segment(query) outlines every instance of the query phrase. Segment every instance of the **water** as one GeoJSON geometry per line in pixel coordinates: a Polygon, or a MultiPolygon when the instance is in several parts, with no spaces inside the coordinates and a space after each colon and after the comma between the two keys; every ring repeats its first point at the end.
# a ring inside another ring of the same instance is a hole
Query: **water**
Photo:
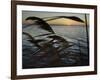
{"type": "MultiPolygon", "coordinates": [[[[81,39],[86,41],[86,36],[87,38],[86,33],[86,27],[82,26],[52,26],[51,24],[51,26],[56,34],[57,34],[68,39],[75,39],[73,40],[77,39],[81,39]]],[[[31,27],[23,28],[23,31],[30,33],[33,37],[41,34],[44,34],[51,33],[47,31],[39,28],[36,26],[29,26],[31,27]]]]}
{"type": "MultiPolygon", "coordinates": [[[[36,52],[34,52],[38,50],[38,47],[35,47],[35,45],[28,41],[25,41],[29,38],[24,35],[23,36],[23,46],[22,44],[23,48],[23,68],[33,68],[40,67],[42,66],[40,65],[45,65],[41,67],[50,67],[57,66],[57,67],[62,66],[75,66],[76,64],[80,66],[84,66],[89,64],[89,59],[88,55],[89,55],[88,47],[89,47],[87,43],[86,27],[82,26],[57,26],[51,25],[52,28],[56,34],[57,35],[63,38],[67,41],[68,41],[69,45],[74,45],[72,46],[67,48],[62,51],[59,52],[60,58],[60,60],[58,59],[57,54],[51,54],[54,49],[50,46],[51,47],[47,47],[47,56],[45,58],[41,58],[40,62],[39,60],[38,60],[38,56],[40,56],[46,53],[46,50],[45,53],[42,51],[38,52],[38,53],[39,54],[34,57],[31,56],[37,53],[36,52]],[[57,63],[56,63],[48,65],[48,63],[51,63],[53,59],[55,61],[56,58],[57,60],[61,62],[57,63]],[[38,63],[36,63],[35,65],[36,59],[38,63]],[[55,57],[53,58],[53,56],[57,56],[55,57]],[[31,65],[29,66],[26,65],[31,65]],[[55,64],[57,65],[54,65],[55,64]]],[[[50,33],[50,32],[43,30],[40,28],[34,25],[35,26],[26,27],[28,28],[23,28],[23,31],[28,33],[33,37],[43,34],[45,34],[50,33]]],[[[48,36],[43,36],[45,37],[42,37],[40,38],[44,39],[48,36]]]]}
{"type": "Polygon", "coordinates": [[[57,34],[68,38],[77,39],[81,38],[85,40],[86,38],[86,29],[85,28],[87,27],[81,26],[51,26],[56,33],[57,34]]]}

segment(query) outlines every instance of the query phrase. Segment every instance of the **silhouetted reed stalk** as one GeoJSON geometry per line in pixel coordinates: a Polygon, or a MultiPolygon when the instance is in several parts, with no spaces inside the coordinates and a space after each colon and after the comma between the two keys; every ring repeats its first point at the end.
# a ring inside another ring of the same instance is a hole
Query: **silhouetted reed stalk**
{"type": "Polygon", "coordinates": [[[89,39],[88,28],[87,19],[87,15],[85,13],[85,20],[86,32],[87,40],[87,44],[88,54],[89,56],[89,39]]]}

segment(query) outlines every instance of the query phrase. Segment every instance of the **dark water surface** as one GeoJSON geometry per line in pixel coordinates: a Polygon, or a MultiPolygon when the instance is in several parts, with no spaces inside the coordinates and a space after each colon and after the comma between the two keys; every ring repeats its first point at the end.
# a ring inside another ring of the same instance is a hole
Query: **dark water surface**
{"type": "Polygon", "coordinates": [[[89,65],[89,51],[88,49],[89,47],[87,42],[86,27],[82,26],[51,26],[55,32],[57,36],[58,36],[62,37],[65,41],[57,39],[58,40],[54,40],[54,42],[49,42],[53,39],[49,38],[48,39],[48,35],[46,36],[38,37],[34,37],[41,34],[51,33],[46,31],[45,31],[38,28],[34,26],[35,27],[31,27],[23,28],[23,32],[26,32],[30,34],[30,35],[36,39],[43,39],[46,41],[40,42],[41,43],[39,44],[43,46],[40,48],[38,47],[33,43],[29,41],[29,37],[27,35],[23,35],[22,42],[23,43],[22,46],[23,52],[22,57],[23,61],[22,59],[23,64],[22,66],[24,69],[29,68],[40,68],[53,67],[74,66],[85,66],[89,65]]]}

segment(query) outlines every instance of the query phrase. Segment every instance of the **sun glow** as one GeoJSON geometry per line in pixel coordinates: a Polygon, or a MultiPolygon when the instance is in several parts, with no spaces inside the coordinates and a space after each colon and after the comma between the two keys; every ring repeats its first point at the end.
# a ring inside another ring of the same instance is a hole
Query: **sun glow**
{"type": "Polygon", "coordinates": [[[57,19],[50,21],[48,21],[49,24],[54,25],[73,25],[71,26],[78,25],[84,25],[84,23],[83,23],[69,19],[68,19],[60,18],[62,19],[57,19]]]}

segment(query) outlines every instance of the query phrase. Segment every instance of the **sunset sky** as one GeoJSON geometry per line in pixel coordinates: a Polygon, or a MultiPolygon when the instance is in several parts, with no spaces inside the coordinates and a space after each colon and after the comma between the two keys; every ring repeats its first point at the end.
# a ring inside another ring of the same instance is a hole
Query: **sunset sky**
{"type": "MultiPolygon", "coordinates": [[[[29,24],[33,22],[31,21],[25,21],[26,18],[30,16],[36,16],[34,17],[44,18],[45,21],[46,17],[50,17],[53,18],[53,16],[75,16],[83,20],[84,22],[85,20],[85,14],[73,13],[66,13],[62,12],[64,13],[58,12],[38,12],[34,11],[36,12],[32,11],[22,11],[22,20],[23,24],[29,24]]],[[[65,26],[70,25],[74,26],[75,25],[84,25],[84,23],[83,23],[69,19],[65,18],[60,18],[58,19],[52,20],[50,21],[46,21],[50,24],[53,25],[64,25],[65,26]]],[[[87,13],[87,21],[89,24],[89,16],[87,13]]]]}
{"type": "Polygon", "coordinates": [[[53,21],[48,21],[49,24],[56,25],[65,25],[63,26],[70,25],[74,25],[72,26],[77,25],[84,25],[84,23],[83,23],[69,19],[63,18],[59,18],[61,19],[51,20],[53,21]]]}

